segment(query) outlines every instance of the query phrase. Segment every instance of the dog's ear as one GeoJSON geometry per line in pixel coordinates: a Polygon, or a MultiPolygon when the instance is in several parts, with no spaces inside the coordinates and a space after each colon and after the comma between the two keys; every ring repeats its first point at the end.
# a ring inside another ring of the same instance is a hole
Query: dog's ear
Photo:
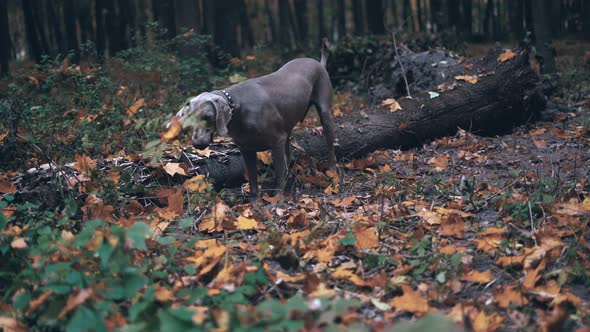
{"type": "Polygon", "coordinates": [[[228,131],[227,126],[231,119],[230,110],[229,106],[226,101],[222,98],[217,96],[213,103],[215,107],[216,111],[216,128],[217,134],[222,136],[227,135],[228,131]]]}

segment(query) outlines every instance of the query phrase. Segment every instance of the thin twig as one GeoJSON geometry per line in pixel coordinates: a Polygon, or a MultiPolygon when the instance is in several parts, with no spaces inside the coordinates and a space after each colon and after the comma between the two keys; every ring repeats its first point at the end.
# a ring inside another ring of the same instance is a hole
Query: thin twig
{"type": "Polygon", "coordinates": [[[392,31],[392,36],[395,53],[399,64],[402,71],[402,73],[404,80],[405,85],[407,92],[408,98],[412,98],[411,96],[407,78],[404,67],[401,61],[400,55],[399,54],[394,31],[392,31]]]}

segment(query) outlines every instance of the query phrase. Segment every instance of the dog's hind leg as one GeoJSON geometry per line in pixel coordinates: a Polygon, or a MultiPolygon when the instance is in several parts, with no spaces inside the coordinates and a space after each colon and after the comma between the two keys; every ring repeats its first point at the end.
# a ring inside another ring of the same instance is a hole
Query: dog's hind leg
{"type": "Polygon", "coordinates": [[[276,188],[281,192],[283,191],[285,186],[287,174],[287,160],[286,147],[289,142],[287,139],[286,142],[278,142],[272,149],[272,155],[273,163],[275,174],[275,182],[276,188]]]}
{"type": "Polygon", "coordinates": [[[318,103],[315,105],[318,112],[323,129],[323,134],[325,138],[328,150],[328,167],[331,171],[336,169],[336,159],[334,149],[334,124],[331,112],[331,103],[324,102],[322,103],[318,103]]]}
{"type": "Polygon", "coordinates": [[[245,162],[249,178],[250,192],[251,199],[256,199],[258,192],[258,181],[257,160],[257,156],[255,151],[241,151],[245,162]]]}

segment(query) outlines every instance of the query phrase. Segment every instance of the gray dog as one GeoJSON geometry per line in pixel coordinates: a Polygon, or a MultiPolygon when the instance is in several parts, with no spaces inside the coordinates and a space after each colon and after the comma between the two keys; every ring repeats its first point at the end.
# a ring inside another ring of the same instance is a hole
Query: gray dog
{"type": "Polygon", "coordinates": [[[257,78],[249,79],[220,91],[205,92],[191,99],[178,112],[183,128],[192,130],[192,143],[195,148],[204,149],[209,145],[215,132],[220,135],[229,134],[241,151],[247,168],[251,195],[255,197],[258,193],[258,178],[256,162],[256,152],[271,149],[277,188],[283,190],[287,174],[287,164],[290,154],[290,136],[295,125],[304,119],[311,105],[315,106],[318,111],[326,141],[329,148],[328,163],[330,169],[335,170],[336,160],[333,146],[334,136],[334,127],[331,111],[333,91],[329,76],[325,68],[327,60],[327,42],[324,38],[322,43],[321,62],[308,58],[300,58],[292,60],[273,73],[257,78]]]}

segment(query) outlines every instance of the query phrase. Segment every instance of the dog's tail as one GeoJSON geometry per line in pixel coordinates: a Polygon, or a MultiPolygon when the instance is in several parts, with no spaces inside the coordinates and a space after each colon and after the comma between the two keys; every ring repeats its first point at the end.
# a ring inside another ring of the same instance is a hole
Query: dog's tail
{"type": "Polygon", "coordinates": [[[321,53],[321,58],[320,62],[323,67],[326,68],[328,57],[328,39],[324,37],[322,40],[321,53]]]}

